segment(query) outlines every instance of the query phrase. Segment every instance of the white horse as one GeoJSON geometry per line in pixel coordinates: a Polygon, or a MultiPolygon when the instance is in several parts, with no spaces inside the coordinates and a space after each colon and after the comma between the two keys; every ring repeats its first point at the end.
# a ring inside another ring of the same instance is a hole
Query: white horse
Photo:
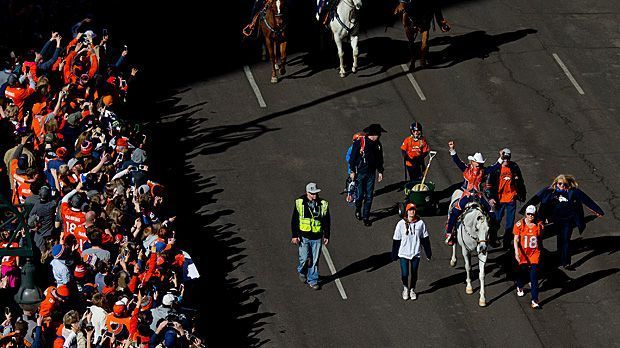
{"type": "MultiPolygon", "coordinates": [[[[489,231],[489,223],[488,218],[478,204],[473,202],[468,204],[461,216],[460,220],[457,224],[456,229],[458,243],[461,247],[463,257],[465,264],[466,276],[466,294],[473,294],[470,274],[471,266],[471,255],[475,250],[478,254],[479,266],[480,296],[478,304],[482,307],[486,306],[484,282],[485,274],[485,266],[487,259],[487,243],[489,231]]],[[[456,243],[452,247],[452,256],[450,262],[451,267],[456,267],[456,243]]],[[[462,190],[456,190],[452,196],[452,204],[462,196],[462,190]]]]}
{"type": "Polygon", "coordinates": [[[335,12],[332,16],[329,23],[330,28],[333,34],[333,37],[337,47],[340,64],[339,69],[339,74],[341,78],[346,76],[344,65],[344,60],[343,41],[349,39],[351,45],[353,58],[352,73],[356,73],[358,65],[358,56],[359,52],[358,47],[359,17],[359,11],[362,6],[362,0],[331,0],[338,1],[335,12]]]}

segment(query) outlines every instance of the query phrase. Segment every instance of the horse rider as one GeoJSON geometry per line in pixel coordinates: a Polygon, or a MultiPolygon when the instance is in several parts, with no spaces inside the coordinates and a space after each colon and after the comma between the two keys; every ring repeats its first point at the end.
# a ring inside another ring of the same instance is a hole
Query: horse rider
{"type": "Polygon", "coordinates": [[[412,181],[422,179],[422,169],[424,165],[424,158],[428,155],[430,148],[425,138],[422,134],[422,125],[418,122],[414,121],[410,126],[410,136],[405,138],[401,146],[401,151],[409,178],[412,181]]]}
{"type": "MultiPolygon", "coordinates": [[[[441,9],[437,0],[399,0],[399,3],[392,14],[399,15],[403,14],[403,24],[407,25],[406,21],[411,20],[414,27],[418,29],[422,29],[428,24],[429,26],[433,16],[440,29],[443,32],[448,32],[451,28],[446,20],[443,16],[441,9]]],[[[425,30],[416,30],[420,32],[425,30]]]]}
{"type": "Polygon", "coordinates": [[[501,156],[496,163],[489,167],[484,167],[485,160],[481,153],[476,153],[472,156],[468,156],[469,164],[465,164],[459,157],[456,151],[454,141],[450,141],[448,145],[452,160],[463,173],[464,180],[461,188],[463,192],[461,196],[449,213],[448,220],[446,224],[446,242],[449,246],[454,244],[454,227],[456,222],[469,202],[477,201],[483,210],[488,216],[492,217],[490,213],[491,207],[482,192],[482,185],[486,176],[500,168],[502,161],[501,156]]]}

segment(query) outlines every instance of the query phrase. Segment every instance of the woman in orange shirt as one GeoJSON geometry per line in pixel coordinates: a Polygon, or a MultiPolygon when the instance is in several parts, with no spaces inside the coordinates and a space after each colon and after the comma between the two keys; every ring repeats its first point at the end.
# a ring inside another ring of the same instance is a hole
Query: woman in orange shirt
{"type": "Polygon", "coordinates": [[[543,226],[541,222],[537,222],[536,215],[536,207],[530,204],[526,209],[526,217],[520,220],[515,224],[513,229],[514,237],[513,241],[515,252],[515,258],[519,264],[519,268],[516,281],[517,285],[517,296],[521,297],[525,295],[523,288],[524,284],[525,272],[529,273],[529,277],[531,285],[531,307],[534,309],[539,309],[538,298],[538,283],[537,272],[540,256],[540,251],[542,247],[542,234],[543,226]]]}

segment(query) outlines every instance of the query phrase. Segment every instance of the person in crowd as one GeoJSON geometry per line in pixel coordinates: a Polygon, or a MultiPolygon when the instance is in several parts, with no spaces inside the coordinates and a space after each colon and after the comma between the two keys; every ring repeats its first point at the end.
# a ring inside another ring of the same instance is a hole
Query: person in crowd
{"type": "Polygon", "coordinates": [[[313,290],[320,290],[319,277],[319,259],[321,252],[321,245],[327,245],[329,241],[330,235],[331,221],[328,201],[318,197],[321,190],[318,188],[316,183],[311,182],[306,185],[306,193],[295,200],[295,204],[292,215],[291,222],[291,228],[292,234],[291,243],[298,246],[299,252],[299,256],[297,266],[298,277],[303,283],[307,283],[313,290]]]}
{"type": "Polygon", "coordinates": [[[585,229],[584,212],[583,207],[584,205],[592,211],[596,217],[601,217],[605,214],[601,207],[584,192],[578,188],[578,182],[572,175],[560,174],[553,181],[551,185],[543,188],[534,195],[524,206],[540,204],[538,210],[540,218],[547,223],[551,224],[550,229],[554,230],[557,234],[557,251],[559,255],[559,261],[560,267],[566,270],[575,270],[571,263],[570,242],[573,230],[576,226],[581,234],[585,229]]]}
{"type": "Polygon", "coordinates": [[[513,239],[514,255],[519,267],[517,274],[516,285],[516,291],[518,297],[524,297],[524,275],[527,275],[531,285],[531,308],[536,309],[540,309],[538,294],[538,278],[537,274],[542,245],[542,233],[544,226],[536,217],[536,207],[530,204],[526,209],[526,217],[516,222],[513,229],[514,235],[513,239]]]}
{"type": "Polygon", "coordinates": [[[487,176],[487,186],[489,189],[489,201],[492,207],[494,205],[496,228],[490,235],[492,246],[499,246],[498,241],[497,233],[500,227],[502,219],[505,214],[505,229],[503,237],[503,249],[509,249],[512,244],[512,230],[515,220],[517,201],[525,202],[526,194],[526,189],[523,177],[520,169],[516,162],[511,160],[512,153],[509,148],[504,148],[501,152],[502,163],[500,168],[487,176]]]}
{"type": "Polygon", "coordinates": [[[419,218],[416,213],[416,206],[412,203],[408,203],[406,207],[406,212],[402,219],[397,223],[393,236],[392,258],[400,260],[401,277],[403,286],[402,296],[403,300],[417,300],[417,295],[415,290],[418,277],[418,271],[421,254],[420,249],[423,247],[427,260],[431,261],[432,251],[430,246],[429,235],[424,221],[419,218]]]}
{"type": "Polygon", "coordinates": [[[387,132],[378,124],[371,124],[363,130],[365,135],[353,143],[351,154],[349,161],[350,178],[357,181],[357,195],[355,215],[358,220],[363,220],[366,227],[371,226],[370,215],[374,193],[375,180],[382,181],[384,169],[383,164],[383,150],[382,145],[379,139],[382,133],[387,132]]]}
{"type": "Polygon", "coordinates": [[[406,137],[400,147],[404,162],[410,181],[421,180],[423,175],[424,160],[430,151],[430,147],[422,133],[422,125],[418,122],[413,122],[410,126],[410,136],[406,137]]]}

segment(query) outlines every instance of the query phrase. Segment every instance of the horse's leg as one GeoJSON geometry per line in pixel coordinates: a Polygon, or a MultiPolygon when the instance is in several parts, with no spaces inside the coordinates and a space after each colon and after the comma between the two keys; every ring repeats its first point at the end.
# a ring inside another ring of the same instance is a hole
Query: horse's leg
{"type": "Polygon", "coordinates": [[[487,254],[485,253],[480,253],[479,255],[478,253],[479,265],[479,271],[480,291],[479,306],[484,307],[486,306],[485,289],[485,281],[484,283],[485,275],[485,266],[487,259],[487,254]]]}
{"type": "Polygon", "coordinates": [[[466,274],[466,292],[467,294],[471,294],[473,293],[473,289],[472,287],[470,274],[471,268],[471,262],[469,253],[466,249],[464,242],[462,246],[461,244],[463,258],[464,258],[466,274]]]}
{"type": "Polygon", "coordinates": [[[266,34],[266,44],[271,62],[272,64],[272,70],[271,83],[276,83],[278,82],[278,78],[276,72],[276,61],[277,57],[276,56],[275,44],[266,34]]]}
{"type": "Polygon", "coordinates": [[[427,64],[426,59],[428,48],[427,44],[428,40],[428,36],[429,32],[427,31],[423,31],[421,35],[420,56],[420,65],[423,66],[427,64]]]}
{"type": "Polygon", "coordinates": [[[287,43],[288,42],[284,41],[279,44],[280,51],[280,68],[279,72],[281,76],[286,74],[286,67],[287,55],[286,51],[287,47],[287,43]]]}
{"type": "Polygon", "coordinates": [[[412,71],[415,67],[415,49],[414,51],[415,35],[411,27],[409,24],[409,15],[405,12],[402,16],[402,22],[405,32],[407,38],[409,43],[409,47],[411,55],[410,68],[412,71]]]}
{"type": "Polygon", "coordinates": [[[451,267],[455,267],[457,262],[456,255],[456,243],[452,245],[452,255],[450,261],[450,265],[451,267]]]}
{"type": "Polygon", "coordinates": [[[358,45],[358,35],[354,35],[356,36],[351,36],[350,40],[351,42],[352,52],[353,58],[352,73],[356,73],[357,72],[358,62],[358,56],[359,52],[358,45]]]}
{"type": "Polygon", "coordinates": [[[339,69],[339,73],[340,77],[344,78],[346,74],[345,75],[344,62],[344,53],[342,45],[342,41],[340,37],[335,33],[334,34],[334,40],[336,44],[338,52],[339,60],[340,64],[339,69]]]}

